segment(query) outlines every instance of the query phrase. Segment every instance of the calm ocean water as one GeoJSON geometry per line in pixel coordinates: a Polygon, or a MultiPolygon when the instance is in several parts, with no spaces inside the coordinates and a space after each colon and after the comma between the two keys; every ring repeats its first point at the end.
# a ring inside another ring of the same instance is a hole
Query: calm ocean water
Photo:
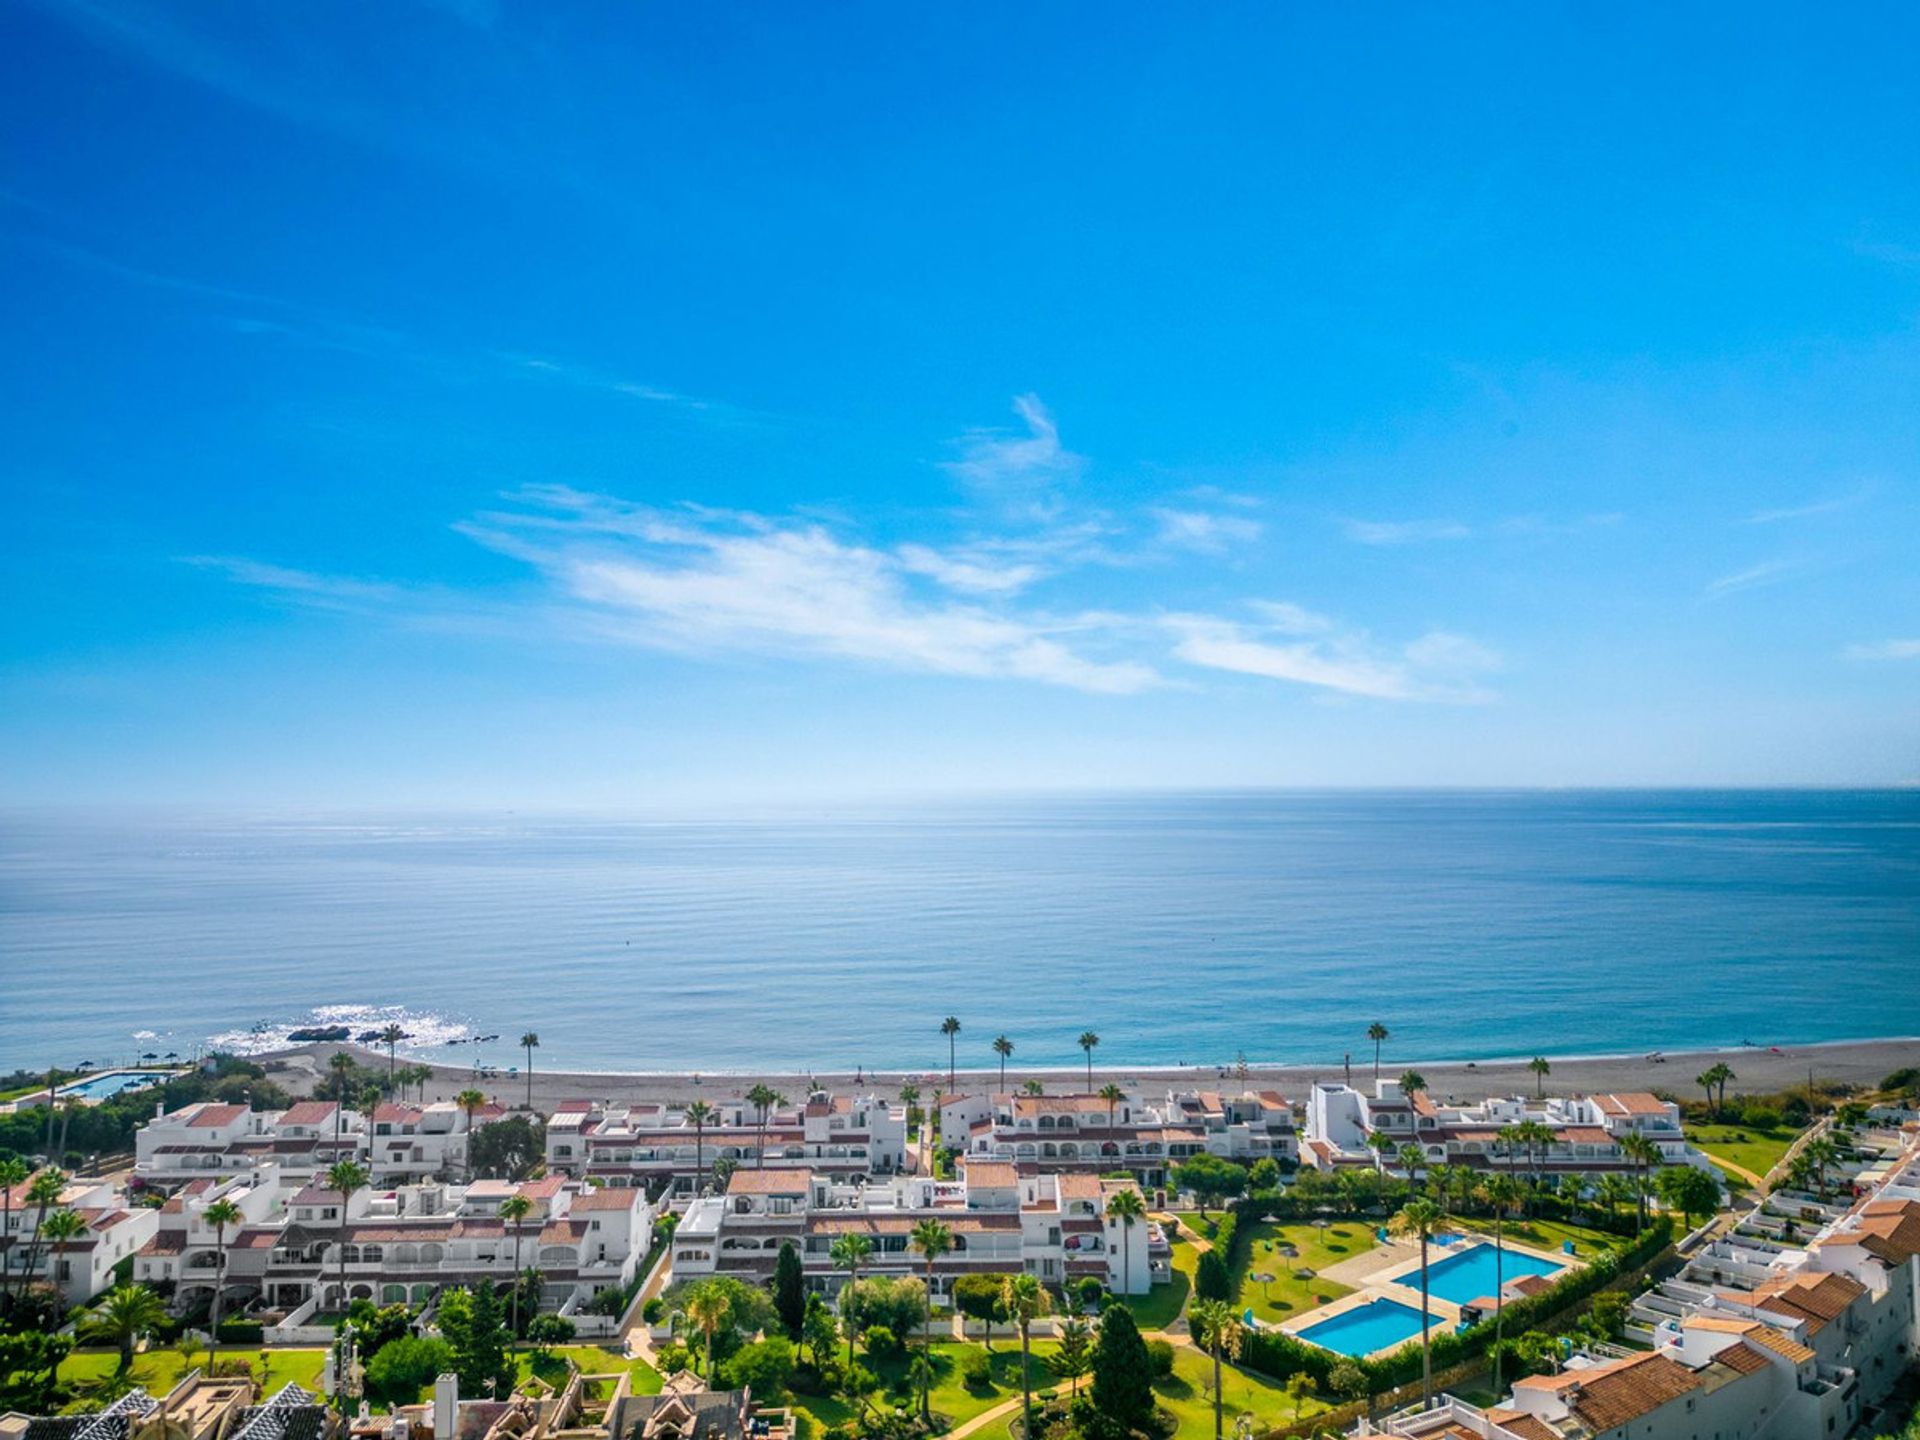
{"type": "Polygon", "coordinates": [[[1075,1064],[1083,1028],[1104,1036],[1097,1059],[1112,1066],[1264,1060],[1333,1064],[1382,1018],[1402,1058],[1566,1054],[1920,1034],[1920,793],[1275,794],[1047,799],[696,822],[379,817],[301,821],[58,821],[14,814],[0,828],[0,1069],[268,1041],[316,1013],[405,1015],[421,1054],[465,1062],[471,1049],[438,1042],[499,1031],[486,1057],[505,1067],[521,1030],[540,1033],[539,1068],[945,1068],[940,1016],[962,1017],[961,1064],[989,1067],[997,1032],[1016,1042],[1012,1067],[1075,1064]]]}

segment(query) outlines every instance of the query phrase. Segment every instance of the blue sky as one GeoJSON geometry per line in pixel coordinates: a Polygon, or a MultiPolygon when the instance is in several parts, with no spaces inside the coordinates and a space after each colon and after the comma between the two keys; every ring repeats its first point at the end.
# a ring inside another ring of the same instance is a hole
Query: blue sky
{"type": "Polygon", "coordinates": [[[22,803],[594,805],[1028,786],[1874,784],[1920,781],[1920,90],[1911,83],[1920,19],[1907,7],[1397,7],[654,7],[467,2],[308,6],[28,0],[0,14],[0,250],[7,286],[0,791],[22,803]]]}

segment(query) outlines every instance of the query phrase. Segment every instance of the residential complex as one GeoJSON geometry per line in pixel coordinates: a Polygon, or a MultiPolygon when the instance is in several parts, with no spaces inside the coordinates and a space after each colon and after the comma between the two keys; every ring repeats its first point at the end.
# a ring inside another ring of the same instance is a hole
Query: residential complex
{"type": "Polygon", "coordinates": [[[1079,1174],[1023,1174],[1010,1163],[970,1159],[957,1182],[912,1175],[879,1184],[849,1184],[809,1170],[740,1170],[732,1176],[726,1194],[699,1199],[689,1207],[672,1236],[675,1279],[718,1273],[759,1280],[771,1276],[779,1250],[789,1242],[798,1250],[810,1289],[832,1294],[846,1278],[832,1258],[833,1243],[842,1235],[863,1235],[873,1246],[862,1274],[926,1274],[926,1260],[911,1248],[911,1232],[924,1220],[940,1221],[952,1234],[953,1248],[933,1261],[932,1290],[943,1295],[960,1275],[1029,1273],[1055,1287],[1091,1275],[1116,1292],[1144,1293],[1154,1281],[1168,1278],[1170,1250],[1158,1227],[1142,1217],[1129,1222],[1108,1212],[1110,1200],[1121,1190],[1136,1190],[1132,1182],[1079,1174]]]}
{"type": "Polygon", "coordinates": [[[1203,1152],[1249,1164],[1268,1157],[1290,1170],[1299,1158],[1292,1106],[1275,1091],[1247,1092],[1236,1096],[1213,1092],[1172,1092],[1156,1103],[1137,1095],[992,1093],[945,1095],[938,1100],[943,1143],[971,1158],[994,1159],[1049,1173],[1129,1171],[1144,1188],[1167,1186],[1171,1168],[1203,1152]]]}
{"type": "Polygon", "coordinates": [[[657,1194],[692,1196],[712,1187],[713,1166],[718,1160],[759,1169],[798,1169],[843,1179],[897,1174],[908,1168],[906,1106],[871,1095],[834,1097],[817,1091],[800,1104],[779,1103],[762,1112],[745,1099],[713,1099],[704,1119],[687,1104],[605,1104],[584,1100],[562,1102],[547,1124],[546,1155],[548,1169],[617,1186],[642,1186],[657,1194]]]}
{"type": "Polygon", "coordinates": [[[76,1179],[66,1183],[56,1201],[43,1209],[30,1203],[28,1184],[19,1185],[4,1195],[0,1210],[0,1270],[10,1284],[26,1280],[55,1284],[67,1306],[83,1303],[109,1285],[114,1267],[137,1252],[157,1229],[154,1212],[132,1204],[116,1186],[101,1180],[76,1179]],[[39,1234],[45,1216],[70,1211],[84,1221],[84,1230],[60,1241],[39,1234]]]}
{"type": "Polygon", "coordinates": [[[1684,1138],[1679,1105],[1645,1093],[1558,1097],[1531,1102],[1519,1097],[1494,1098],[1471,1104],[1437,1103],[1424,1089],[1408,1094],[1396,1080],[1380,1079],[1369,1093],[1337,1081],[1314,1084],[1308,1096],[1302,1162],[1323,1170],[1365,1165],[1402,1177],[1408,1172],[1402,1146],[1418,1145],[1422,1169],[1445,1165],[1485,1171],[1502,1168],[1536,1176],[1596,1177],[1610,1172],[1627,1174],[1642,1165],[1629,1151],[1632,1136],[1648,1142],[1657,1156],[1648,1166],[1688,1164],[1707,1169],[1711,1163],[1684,1138]]]}

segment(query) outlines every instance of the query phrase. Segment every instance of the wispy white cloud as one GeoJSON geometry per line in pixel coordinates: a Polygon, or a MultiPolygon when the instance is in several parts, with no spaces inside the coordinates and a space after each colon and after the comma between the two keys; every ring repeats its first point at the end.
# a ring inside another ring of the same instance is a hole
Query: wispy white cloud
{"type": "Polygon", "coordinates": [[[1494,698],[1479,678],[1501,666],[1500,656],[1479,643],[1447,632],[1430,632],[1396,650],[1378,645],[1362,630],[1339,627],[1332,620],[1292,604],[1267,602],[1258,607],[1264,623],[1249,624],[1211,615],[1175,614],[1163,622],[1175,636],[1174,655],[1192,665],[1295,683],[1347,695],[1387,700],[1481,703],[1494,698]]]}
{"type": "Polygon", "coordinates": [[[1209,553],[1225,550],[1230,543],[1256,541],[1263,531],[1259,522],[1237,515],[1225,515],[1203,511],[1155,507],[1150,513],[1157,523],[1159,542],[1179,548],[1209,553]]]}
{"type": "Polygon", "coordinates": [[[1378,521],[1350,518],[1343,522],[1348,537],[1359,543],[1376,546],[1387,546],[1469,539],[1473,533],[1470,527],[1456,520],[1442,519],[1399,521],[1378,521]]]}
{"type": "Polygon", "coordinates": [[[995,429],[973,429],[956,440],[960,458],[945,463],[942,468],[965,484],[1009,504],[1039,514],[1051,514],[1058,508],[1053,488],[1077,477],[1084,467],[1085,458],[1065,448],[1051,414],[1036,395],[1026,394],[1015,397],[1012,407],[1025,426],[1023,435],[995,429]]]}
{"type": "Polygon", "coordinates": [[[1867,499],[1871,492],[1870,487],[1863,487],[1849,494],[1788,506],[1760,509],[1744,517],[1740,523],[1748,525],[1764,525],[1813,518],[1853,508],[1867,499]]]}
{"type": "Polygon", "coordinates": [[[341,577],[266,563],[242,557],[198,555],[182,557],[182,563],[219,572],[237,584],[275,592],[326,608],[344,608],[367,605],[386,605],[402,597],[403,587],[384,582],[341,577]]]}
{"type": "Polygon", "coordinates": [[[1858,643],[1848,646],[1843,653],[1846,659],[1863,661],[1908,660],[1920,660],[1920,638],[1907,638],[1858,643]]]}
{"type": "Polygon", "coordinates": [[[940,551],[924,544],[910,543],[897,547],[895,554],[902,568],[908,572],[926,576],[951,590],[980,594],[1009,594],[1027,587],[1043,573],[1039,566],[1031,563],[1002,563],[980,553],[940,551]]]}
{"type": "Polygon", "coordinates": [[[1715,600],[1744,591],[1769,586],[1790,580],[1808,567],[1805,561],[1780,559],[1767,561],[1716,578],[1706,586],[1703,593],[1706,599],[1715,600]]]}

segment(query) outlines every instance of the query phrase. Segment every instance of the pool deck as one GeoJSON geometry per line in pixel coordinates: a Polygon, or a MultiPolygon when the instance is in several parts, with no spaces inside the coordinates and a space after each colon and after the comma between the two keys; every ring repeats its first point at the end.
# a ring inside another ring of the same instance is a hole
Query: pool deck
{"type": "MultiPolygon", "coordinates": [[[[187,1073],[191,1067],[183,1066],[125,1066],[90,1072],[59,1085],[54,1092],[56,1100],[68,1100],[87,1105],[97,1104],[109,1098],[146,1088],[162,1080],[187,1073]],[[146,1083],[121,1087],[97,1094],[102,1082],[120,1076],[140,1076],[146,1083]]],[[[22,1107],[35,1108],[46,1104],[48,1091],[43,1087],[0,1105],[0,1113],[13,1113],[22,1107]]]]}
{"type": "MultiPolygon", "coordinates": [[[[1330,1319],[1384,1299],[1396,1301],[1417,1314],[1421,1311],[1418,1244],[1394,1241],[1321,1273],[1327,1278],[1358,1287],[1355,1293],[1288,1320],[1277,1329],[1316,1344],[1300,1333],[1330,1319]],[[1342,1273],[1371,1260],[1364,1270],[1342,1273]]],[[[1434,1328],[1450,1330],[1459,1324],[1462,1306],[1430,1293],[1426,1309],[1434,1328]]],[[[1507,1242],[1502,1249],[1568,1270],[1586,1264],[1582,1258],[1507,1242]]],[[[1429,1247],[1429,1266],[1447,1256],[1462,1253],[1479,1245],[1492,1246],[1491,1237],[1475,1232],[1446,1245],[1435,1244],[1429,1247]]],[[[1387,1354],[1409,1342],[1402,1340],[1355,1358],[1370,1358],[1387,1354]]]]}

